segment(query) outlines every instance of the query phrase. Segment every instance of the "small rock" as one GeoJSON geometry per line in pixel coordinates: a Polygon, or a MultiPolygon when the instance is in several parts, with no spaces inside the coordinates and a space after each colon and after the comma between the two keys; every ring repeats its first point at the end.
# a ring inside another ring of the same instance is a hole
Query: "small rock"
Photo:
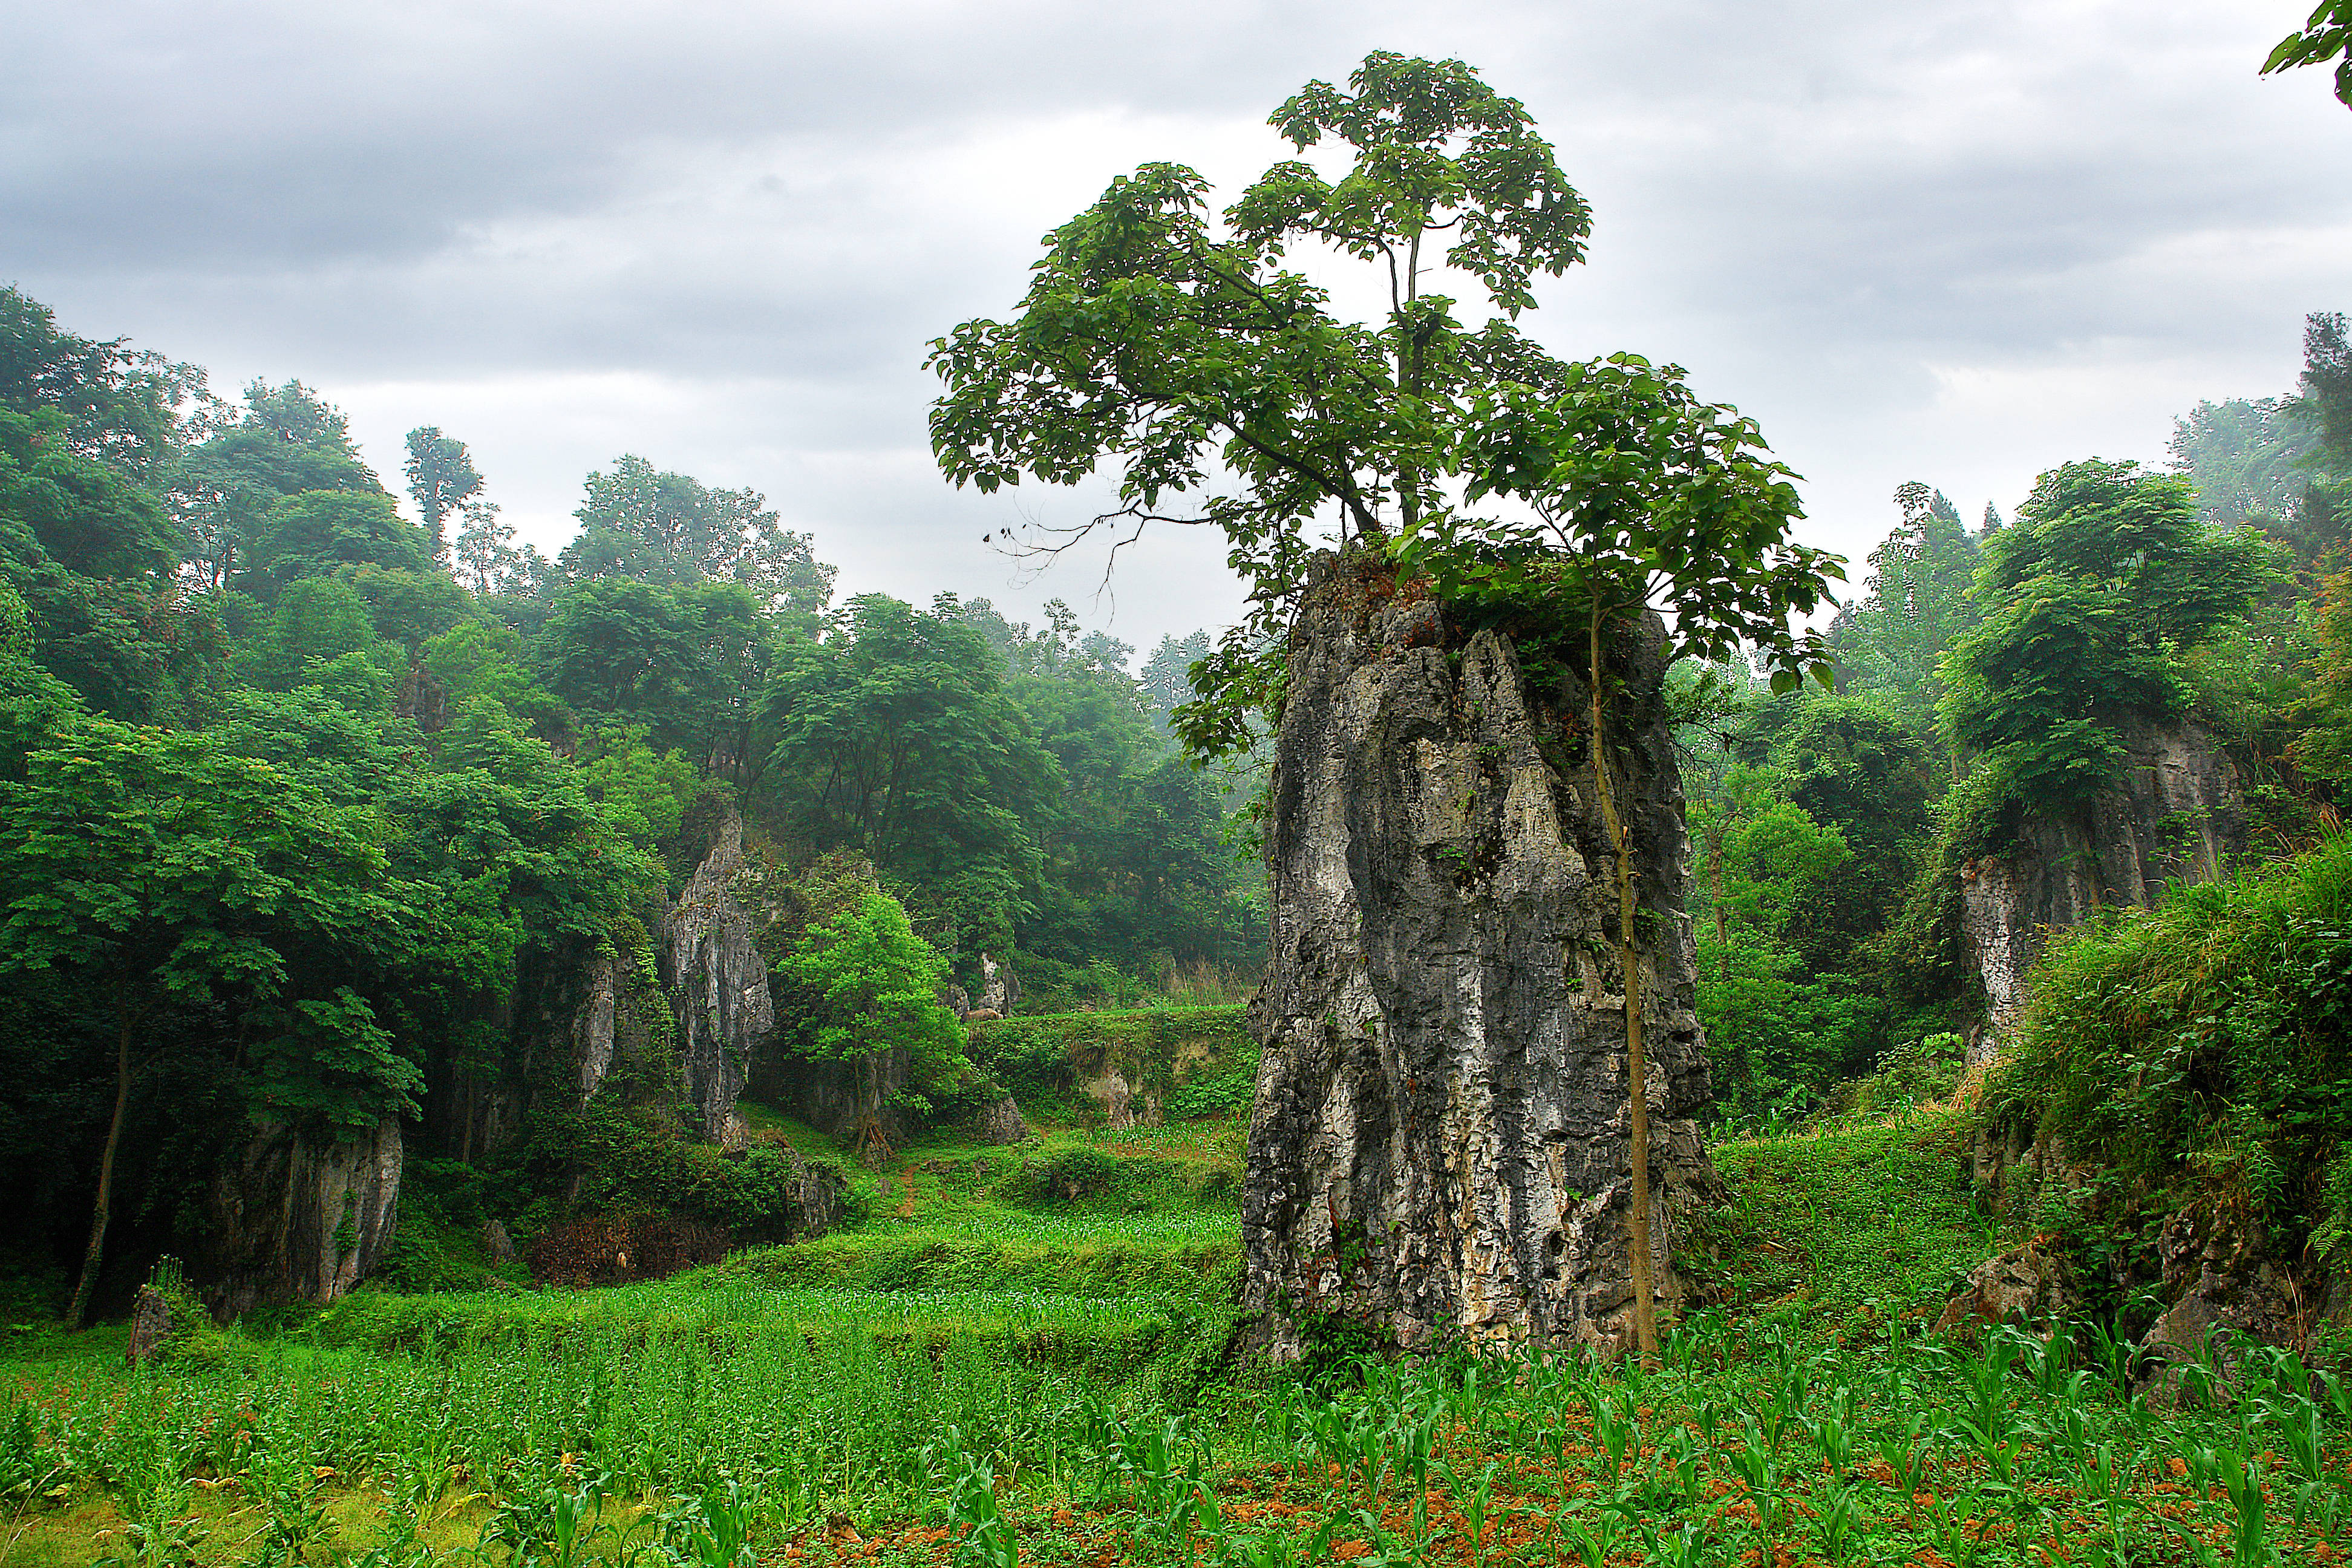
{"type": "Polygon", "coordinates": [[[1963,1289],[1949,1301],[1933,1327],[1937,1333],[1957,1331],[1971,1338],[1983,1328],[2009,1321],[2035,1325],[2072,1315],[2082,1303],[2071,1265],[2060,1255],[2045,1247],[2039,1238],[2021,1247],[1996,1255],[1972,1270],[1963,1289]]]}
{"type": "Polygon", "coordinates": [[[500,1221],[493,1219],[485,1223],[482,1228],[481,1238],[487,1254],[493,1265],[503,1265],[514,1262],[516,1256],[509,1236],[500,1221]]]}
{"type": "Polygon", "coordinates": [[[980,1142],[993,1145],[1006,1145],[1019,1142],[1027,1138],[1030,1131],[1017,1104],[1008,1092],[976,1118],[974,1131],[980,1142]]]}
{"type": "Polygon", "coordinates": [[[126,1359],[132,1365],[142,1364],[159,1351],[172,1332],[170,1304],[153,1286],[142,1286],[136,1299],[126,1359]]]}

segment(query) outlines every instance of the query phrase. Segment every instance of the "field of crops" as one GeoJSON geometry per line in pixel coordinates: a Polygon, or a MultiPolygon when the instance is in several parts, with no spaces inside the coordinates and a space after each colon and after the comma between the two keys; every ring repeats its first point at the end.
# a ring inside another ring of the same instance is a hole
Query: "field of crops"
{"type": "MultiPolygon", "coordinates": [[[[1974,1345],[1930,1339],[1918,1314],[1983,1238],[1927,1122],[1723,1151],[1746,1198],[1727,1225],[1730,1308],[1678,1326],[1656,1373],[1538,1352],[1380,1363],[1335,1354],[1277,1374],[1227,1357],[1236,1220],[1229,1203],[1190,1200],[1191,1229],[1123,1190],[1068,1201],[970,1181],[966,1153],[926,1151],[877,1188],[917,1200],[824,1242],[760,1250],[672,1280],[596,1291],[358,1297],[277,1336],[202,1335],[165,1365],[126,1371],[120,1331],[19,1337],[0,1424],[0,1563],[536,1564],[1802,1564],[2294,1563],[2334,1562],[2352,1521],[2352,1384],[2266,1351],[2221,1346],[2162,1387],[2095,1329],[2047,1341],[2004,1330],[1974,1345]]],[[[1190,1157],[1167,1138],[1133,1140],[1132,1158],[1190,1157]]]]}

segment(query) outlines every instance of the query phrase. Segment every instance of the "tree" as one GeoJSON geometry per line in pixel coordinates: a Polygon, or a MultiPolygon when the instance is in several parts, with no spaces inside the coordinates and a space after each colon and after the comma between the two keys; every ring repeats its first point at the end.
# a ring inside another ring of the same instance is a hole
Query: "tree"
{"type": "Polygon", "coordinates": [[[2092,460],[2062,466],[2040,477],[2016,523],[1987,542],[1973,596],[1988,609],[1984,623],[1955,645],[1944,666],[1948,687],[1938,710],[1955,742],[1987,754],[2001,805],[2050,815],[2082,809],[2114,784],[2113,770],[2123,746],[2116,727],[2127,719],[2168,719],[2187,705],[2178,657],[2227,631],[2281,579],[2277,551],[2258,533],[2200,523],[2192,489],[2185,479],[2140,472],[2137,463],[2092,460]]]}
{"type": "Polygon", "coordinates": [[[0,286],[0,408],[30,416],[46,410],[58,416],[66,450],[105,465],[150,489],[159,487],[197,426],[183,424],[180,405],[193,403],[201,416],[212,403],[202,369],[168,361],[151,351],[132,351],[125,339],[97,342],[58,329],[53,311],[10,286],[0,286]]]}
{"type": "Polygon", "coordinates": [[[241,584],[267,598],[299,578],[331,575],[342,567],[370,565],[397,572],[423,573],[431,565],[423,531],[399,516],[393,498],[380,491],[312,490],[287,497],[273,503],[247,544],[241,584]]]}
{"type": "Polygon", "coordinates": [[[939,999],[948,980],[948,965],[937,952],[914,932],[898,900],[869,885],[852,906],[808,926],[793,950],[777,965],[780,973],[812,997],[801,1049],[816,1059],[856,1062],[861,1069],[862,1124],[852,1131],[852,1144],[862,1147],[881,1140],[877,1063],[885,1052],[907,1051],[916,1080],[932,1082],[967,1069],[961,1026],[939,999]]]}
{"type": "Polygon", "coordinates": [[[436,426],[422,426],[408,432],[404,470],[427,534],[432,556],[436,564],[447,563],[448,544],[445,531],[445,519],[480,493],[485,481],[474,466],[466,444],[446,436],[436,426]]]}
{"type": "MultiPolygon", "coordinates": [[[[1544,383],[1557,366],[1512,326],[1539,274],[1557,276],[1582,258],[1591,216],[1524,110],[1460,61],[1433,62],[1376,52],[1349,79],[1350,91],[1315,81],[1278,109],[1271,122],[1302,153],[1332,137],[1348,148],[1348,168],[1328,184],[1304,161],[1271,167],[1224,214],[1221,230],[1207,218],[1207,183],[1193,169],[1151,163],[1119,179],[1092,206],[1049,235],[1019,313],[1011,321],[969,321],[934,342],[929,363],[947,390],[933,405],[932,447],[944,472],[987,493],[1028,477],[1073,485],[1108,461],[1118,466],[1119,507],[1080,529],[1113,530],[1113,553],[1153,521],[1213,524],[1225,536],[1232,566],[1251,583],[1255,634],[1271,634],[1301,576],[1309,525],[1320,511],[1335,512],[1344,531],[1365,540],[1443,510],[1454,431],[1469,396],[1515,382],[1544,383]],[[1305,274],[1281,265],[1290,246],[1328,247],[1367,265],[1388,307],[1373,324],[1345,321],[1305,274]],[[1481,289],[1496,318],[1477,331],[1454,320],[1453,300],[1423,291],[1424,251],[1444,243],[1443,263],[1481,289]],[[1165,512],[1172,497],[1206,497],[1181,514],[1165,512]]],[[[1246,746],[1248,710],[1269,697],[1275,672],[1267,635],[1230,636],[1216,663],[1219,700],[1186,732],[1202,751],[1246,746]]]]}
{"type": "Polygon", "coordinates": [[[176,711],[214,667],[221,649],[220,627],[209,605],[184,594],[172,574],[177,560],[172,529],[152,492],[96,458],[74,449],[63,412],[43,406],[28,416],[0,407],[0,576],[26,608],[34,656],[100,710],[121,717],[144,721],[176,711]]]}
{"type": "Polygon", "coordinates": [[[688,475],[656,470],[643,458],[624,454],[607,472],[591,472],[577,516],[583,531],[560,555],[561,565],[577,579],[594,580],[623,576],[667,585],[732,581],[749,588],[764,611],[784,615],[803,633],[811,632],[831,595],[835,569],[814,560],[811,536],[784,530],[758,491],[711,489],[688,475]]]}
{"type": "MultiPolygon", "coordinates": [[[[1903,521],[1867,559],[1873,569],[1864,598],[1841,609],[1830,630],[1845,686],[1854,689],[1885,691],[1895,698],[1923,743],[1937,737],[1936,710],[1943,690],[1939,661],[1953,641],[1980,621],[1983,610],[1968,596],[1978,564],[1981,540],[1969,534],[1944,494],[1915,480],[1899,488],[1895,496],[1903,521]]],[[[1960,773],[1956,752],[1946,760],[1954,779],[1960,773]]]]}
{"type": "Polygon", "coordinates": [[[274,388],[257,379],[244,390],[244,406],[235,423],[220,423],[172,469],[171,493],[187,538],[186,554],[202,585],[219,589],[247,566],[247,557],[278,502],[303,492],[339,491],[384,496],[375,474],[362,461],[349,434],[347,416],[297,380],[274,388]]]}
{"type": "Polygon", "coordinates": [[[1615,858],[1619,956],[1624,989],[1632,1163],[1633,1308],[1637,1345],[1646,1363],[1657,1355],[1651,1255],[1644,1005],[1632,843],[1613,797],[1608,765],[1610,684],[1603,637],[1643,635],[1642,616],[1662,610],[1668,655],[1719,660],[1747,647],[1769,668],[1775,690],[1792,689],[1808,672],[1827,682],[1828,649],[1814,634],[1795,632],[1790,617],[1814,609],[1839,572],[1835,556],[1794,543],[1788,534],[1802,511],[1787,467],[1770,459],[1755,422],[1694,396],[1678,370],[1624,354],[1562,370],[1553,389],[1515,387],[1479,398],[1462,437],[1459,461],[1469,477],[1468,499],[1513,496],[1532,509],[1533,519],[1483,521],[1450,516],[1433,525],[1426,543],[1406,540],[1397,552],[1402,563],[1425,562],[1444,596],[1544,612],[1584,629],[1594,790],[1615,858]]]}
{"type": "Polygon", "coordinates": [[[762,731],[773,736],[772,766],[803,831],[821,847],[855,847],[880,869],[944,889],[961,886],[960,919],[981,929],[1028,912],[1041,866],[1031,826],[1050,814],[1063,781],[1004,688],[1003,668],[978,629],[962,620],[951,603],[930,614],[877,594],[852,598],[836,627],[820,643],[786,642],[758,705],[762,731]]]}
{"type": "Polygon", "coordinates": [[[29,757],[24,782],[0,784],[0,973],[62,974],[110,1002],[115,1022],[115,1093],[85,1258],[68,1319],[78,1325],[94,1287],[110,1217],[112,1175],[144,1030],[163,1009],[189,1005],[272,1009],[260,1051],[264,1074],[293,1105],[350,1126],[413,1109],[417,1069],[394,1049],[368,1004],[346,985],[302,985],[338,965],[316,962],[303,948],[360,952],[399,939],[419,914],[379,888],[387,865],[366,809],[340,806],[271,765],[227,754],[205,733],[133,729],[92,718],[73,725],[29,757]],[[294,1070],[331,1054],[338,1065],[331,1074],[294,1070]]]}
{"type": "Polygon", "coordinates": [[[2334,74],[2336,96],[2348,107],[2352,107],[2352,0],[2321,0],[2302,28],[2281,41],[2267,58],[2259,74],[2267,75],[2295,67],[2339,60],[2334,74]]]}
{"type": "Polygon", "coordinates": [[[2252,524],[2275,535],[2289,525],[2306,481],[2298,466],[2315,446],[2314,434],[2294,399],[2273,398],[2257,400],[2200,401],[2188,416],[2178,420],[2168,447],[2171,468],[2195,484],[2200,519],[2208,522],[2252,524]]]}

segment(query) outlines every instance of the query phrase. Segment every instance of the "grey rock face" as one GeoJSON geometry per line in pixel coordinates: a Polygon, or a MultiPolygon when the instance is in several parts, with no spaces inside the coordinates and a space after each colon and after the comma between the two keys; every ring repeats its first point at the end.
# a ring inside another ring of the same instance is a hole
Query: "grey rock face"
{"type": "MultiPolygon", "coordinates": [[[[1616,1350],[1630,1338],[1630,1167],[1622,986],[1617,963],[1612,851],[1592,791],[1582,680],[1528,681],[1512,639],[1487,630],[1465,637],[1437,604],[1392,596],[1381,573],[1356,559],[1324,557],[1312,574],[1294,632],[1267,846],[1273,896],[1271,964],[1250,1022],[1264,1048],[1248,1142],[1243,1226],[1248,1268],[1244,1302],[1269,1354],[1297,1354],[1302,1319],[1326,1311],[1360,1319],[1407,1348],[1444,1338],[1554,1336],[1616,1350]]],[[[1709,1098],[1708,1073],[1695,1008],[1691,931],[1680,907],[1689,853],[1661,699],[1655,621],[1612,647],[1612,787],[1633,838],[1643,921],[1654,1236],[1659,1298],[1670,1306],[1696,1295],[1668,1258],[1668,1245],[1721,1190],[1693,1120],[1709,1098]]]]}
{"type": "Polygon", "coordinates": [[[2196,725],[2129,725],[2121,731],[2126,751],[2123,792],[2105,797],[2091,813],[2065,821],[2028,820],[2017,849],[1971,862],[1962,869],[1962,926],[1966,952],[1985,993],[1990,1026],[1970,1047],[1972,1063],[1994,1056],[2025,1000],[2024,977],[2046,944],[2049,931],[2073,926],[2098,907],[2151,904],[2168,880],[2204,881],[2218,875],[2226,856],[2243,847],[2245,822],[2236,772],[2211,737],[2196,725]]]}
{"type": "Polygon", "coordinates": [[[1018,979],[1008,964],[1001,963],[984,952],[982,955],[982,988],[973,1005],[978,1009],[991,1011],[999,1018],[1012,1016],[1022,994],[1018,979]]]}
{"type": "Polygon", "coordinates": [[[725,1137],[754,1054],[775,1028],[766,960],[753,941],[761,921],[738,897],[734,883],[744,864],[741,819],[730,811],[714,829],[711,847],[664,922],[660,956],[663,979],[675,996],[680,1053],[688,1100],[700,1114],[703,1133],[716,1141],[725,1137]]]}
{"type": "Polygon", "coordinates": [[[201,1275],[207,1282],[206,1304],[225,1318],[237,1316],[257,1305],[298,1300],[329,1303],[346,1292],[378,1264],[394,1231],[404,1155],[402,1123],[389,1117],[369,1133],[349,1142],[317,1142],[279,1123],[257,1127],[236,1163],[221,1172],[209,1196],[207,1237],[201,1275]]]}

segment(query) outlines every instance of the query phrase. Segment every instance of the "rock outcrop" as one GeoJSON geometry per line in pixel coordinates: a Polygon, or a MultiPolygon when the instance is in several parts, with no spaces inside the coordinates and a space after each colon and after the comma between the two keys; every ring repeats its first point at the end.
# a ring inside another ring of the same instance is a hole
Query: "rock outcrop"
{"type": "Polygon", "coordinates": [[[1984,1329],[2008,1321],[2034,1328],[2070,1319],[2079,1310],[2083,1297],[2072,1266],[2064,1255],[2037,1239],[1993,1257],[1971,1270],[1962,1289],[1950,1299],[1932,1328],[1937,1333],[1956,1332],[1972,1339],[1984,1329]]]}
{"type": "Polygon", "coordinates": [[[2104,797],[2093,810],[2068,821],[2028,819],[2014,848],[1969,862],[1961,870],[1961,922],[1967,959],[1984,989],[1988,1023],[1970,1046],[1971,1063],[1997,1055],[2000,1039],[2013,1024],[2024,1000],[2024,978],[2054,929],[2069,928],[2100,907],[2151,904],[2169,880],[2204,881],[2218,876],[2227,857],[2243,847],[2245,817],[2235,770],[2210,735],[2193,723],[2161,726],[2128,723],[2119,731],[2126,747],[2122,790],[2104,797]]]}
{"type": "Polygon", "coordinates": [[[709,849],[662,924],[660,955],[662,978],[675,998],[687,1098],[699,1117],[704,1134],[723,1143],[740,1133],[731,1124],[755,1055],[775,1029],[768,963],[754,940],[762,921],[739,896],[735,882],[744,868],[741,817],[730,810],[713,826],[709,849]]]}
{"type": "MultiPolygon", "coordinates": [[[[1360,557],[1324,557],[1314,567],[1293,635],[1266,848],[1273,890],[1271,966],[1250,1020],[1263,1048],[1243,1194],[1245,1299],[1260,1345],[1277,1359],[1298,1353],[1306,1321],[1330,1312],[1364,1321],[1401,1347],[1428,1346],[1452,1336],[1559,1339],[1616,1349],[1630,1342],[1630,1162],[1622,984],[1616,956],[1612,851],[1592,795],[1584,681],[1560,671],[1531,681],[1508,635],[1459,628],[1438,604],[1393,590],[1384,571],[1360,557]]],[[[1664,1309],[1697,1295],[1668,1251],[1720,1189],[1693,1120],[1710,1097],[1696,1011],[1691,933],[1680,906],[1688,855],[1677,773],[1661,705],[1660,626],[1654,620],[1617,639],[1605,657],[1621,687],[1612,702],[1612,784],[1633,838],[1643,912],[1655,1278],[1664,1309]]]]}
{"type": "Polygon", "coordinates": [[[390,1241],[396,1218],[404,1153],[403,1126],[398,1118],[387,1118],[366,1134],[346,1142],[320,1141],[283,1124],[265,1123],[255,1129],[236,1162],[218,1174],[208,1196],[205,1248],[197,1260],[206,1305],[223,1318],[237,1316],[256,1306],[292,1300],[333,1301],[375,1268],[390,1241]]]}

